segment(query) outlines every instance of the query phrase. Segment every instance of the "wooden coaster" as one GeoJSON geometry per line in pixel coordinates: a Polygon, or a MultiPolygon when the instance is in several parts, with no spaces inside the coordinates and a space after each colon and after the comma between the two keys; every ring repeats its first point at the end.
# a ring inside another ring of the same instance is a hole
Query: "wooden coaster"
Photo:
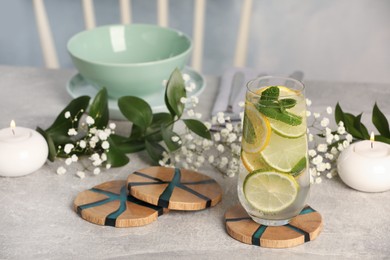
{"type": "Polygon", "coordinates": [[[225,214],[226,228],[229,235],[234,238],[244,243],[270,248],[284,248],[297,246],[315,239],[318,236],[322,229],[323,224],[321,215],[309,206],[307,206],[302,210],[300,214],[291,220],[290,223],[282,226],[271,226],[261,225],[252,220],[241,205],[236,205],[227,210],[225,214]]]}
{"type": "Polygon", "coordinates": [[[134,172],[128,176],[128,187],[131,195],[139,199],[148,203],[166,208],[177,210],[201,210],[215,205],[222,199],[222,190],[218,183],[213,179],[197,172],[183,169],[160,167],[152,167],[139,170],[134,172]]]}
{"type": "Polygon", "coordinates": [[[90,222],[100,225],[119,227],[129,227],[146,225],[156,220],[163,212],[163,208],[158,206],[148,204],[133,197],[128,194],[126,181],[111,181],[103,183],[83,192],[79,193],[74,202],[74,209],[82,218],[90,222]]]}

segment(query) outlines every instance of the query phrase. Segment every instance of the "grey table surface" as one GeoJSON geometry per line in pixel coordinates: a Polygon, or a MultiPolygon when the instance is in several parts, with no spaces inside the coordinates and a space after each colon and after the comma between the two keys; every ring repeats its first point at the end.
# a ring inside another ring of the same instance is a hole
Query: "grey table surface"
{"type": "MultiPolygon", "coordinates": [[[[324,229],[317,239],[297,247],[286,249],[269,249],[243,244],[230,237],[225,230],[223,216],[227,209],[238,202],[236,191],[236,178],[227,178],[210,168],[205,168],[202,172],[216,179],[223,189],[223,201],[213,208],[197,212],[172,212],[162,216],[155,222],[146,226],[134,228],[116,228],[95,225],[81,219],[72,209],[73,200],[79,192],[106,181],[125,179],[132,171],[148,166],[141,154],[130,154],[131,162],[124,167],[109,170],[97,176],[89,176],[81,180],[72,173],[60,176],[54,172],[59,163],[47,163],[35,173],[20,178],[0,178],[0,259],[100,259],[104,258],[125,259],[233,259],[241,258],[292,259],[390,259],[390,192],[378,193],[364,193],[353,190],[344,185],[339,178],[324,181],[319,185],[312,185],[309,204],[321,213],[324,220],[324,229]]],[[[7,127],[12,118],[21,126],[33,128],[37,126],[48,127],[56,116],[71,99],[65,89],[66,82],[77,72],[73,70],[53,70],[0,66],[0,128],[7,127]]],[[[390,115],[390,85],[351,83],[306,81],[306,94],[313,102],[312,110],[322,110],[329,105],[333,107],[339,100],[345,110],[355,113],[365,112],[364,120],[368,121],[373,104],[376,100],[384,112],[390,115]]],[[[218,89],[218,77],[206,77],[207,81],[206,91],[202,95],[200,107],[204,115],[209,112],[218,89]]],[[[126,132],[129,125],[118,121],[118,128],[126,132]]]]}

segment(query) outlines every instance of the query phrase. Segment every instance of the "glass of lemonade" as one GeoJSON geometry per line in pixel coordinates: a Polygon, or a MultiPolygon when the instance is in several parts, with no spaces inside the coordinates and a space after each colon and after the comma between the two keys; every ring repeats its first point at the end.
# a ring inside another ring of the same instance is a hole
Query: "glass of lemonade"
{"type": "Polygon", "coordinates": [[[262,225],[273,226],[285,225],[294,217],[298,215],[304,207],[309,193],[310,183],[310,178],[308,170],[307,143],[306,103],[304,93],[304,85],[295,79],[282,77],[264,76],[251,81],[247,84],[241,154],[241,162],[238,183],[238,194],[240,202],[253,220],[262,225]]]}

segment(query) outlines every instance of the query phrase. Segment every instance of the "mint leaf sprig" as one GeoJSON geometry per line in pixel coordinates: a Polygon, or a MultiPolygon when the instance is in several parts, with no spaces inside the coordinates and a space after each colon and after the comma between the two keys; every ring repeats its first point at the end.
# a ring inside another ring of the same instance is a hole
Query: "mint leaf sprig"
{"type": "Polygon", "coordinates": [[[302,122],[302,117],[289,112],[285,109],[289,109],[295,106],[297,102],[296,100],[291,98],[279,99],[280,91],[277,86],[271,86],[262,92],[262,94],[256,107],[261,113],[268,117],[285,123],[294,126],[300,125],[302,122]]]}

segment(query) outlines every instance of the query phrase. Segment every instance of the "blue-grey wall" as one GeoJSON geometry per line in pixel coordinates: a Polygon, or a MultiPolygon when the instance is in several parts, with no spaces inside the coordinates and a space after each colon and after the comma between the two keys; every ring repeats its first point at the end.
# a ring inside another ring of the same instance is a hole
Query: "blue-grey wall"
{"type": "MultiPolygon", "coordinates": [[[[284,74],[299,68],[305,72],[306,78],[326,80],[370,82],[390,82],[390,0],[292,0],[288,1],[254,0],[254,4],[249,49],[248,66],[257,68],[261,72],[284,74]]],[[[31,0],[0,0],[0,64],[23,66],[43,66],[31,0]]],[[[241,4],[240,0],[208,0],[207,4],[205,45],[204,74],[219,74],[232,65],[241,4]]],[[[66,42],[71,36],[84,28],[80,0],[45,0],[46,5],[62,67],[73,67],[66,51],[66,42]]],[[[170,26],[192,35],[193,0],[170,0],[170,26]]],[[[94,0],[98,25],[119,23],[118,0],[94,0]]],[[[156,23],[156,0],[133,0],[133,23],[156,23]]]]}

